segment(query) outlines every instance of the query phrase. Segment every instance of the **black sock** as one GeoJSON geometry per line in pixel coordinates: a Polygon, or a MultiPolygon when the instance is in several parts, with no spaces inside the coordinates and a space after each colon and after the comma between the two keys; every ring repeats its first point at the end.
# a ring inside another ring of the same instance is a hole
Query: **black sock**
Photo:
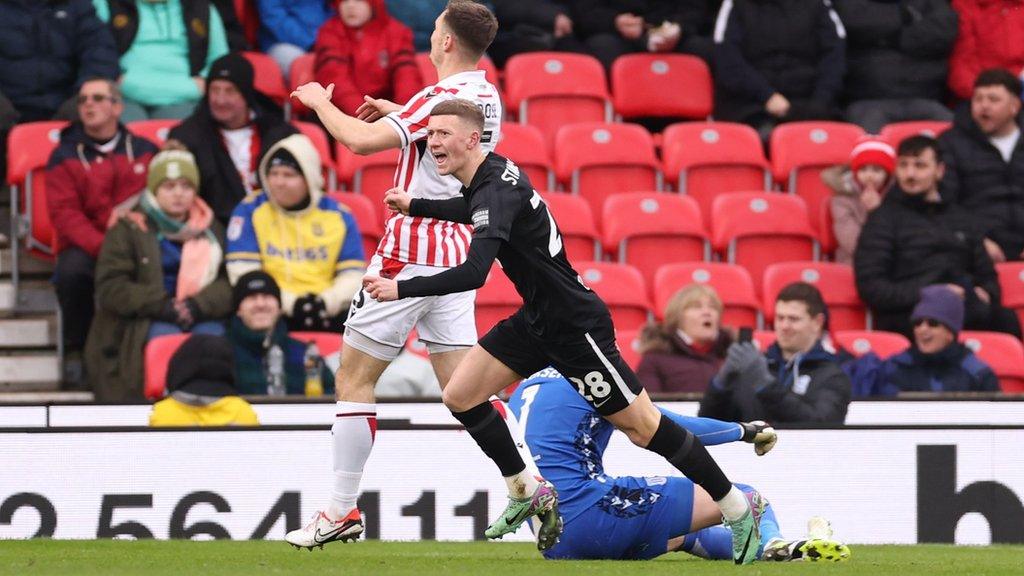
{"type": "Polygon", "coordinates": [[[646,448],[662,456],[692,481],[706,490],[715,501],[721,500],[733,488],[731,483],[701,442],[696,436],[667,417],[662,415],[658,428],[651,440],[646,448]]]}
{"type": "Polygon", "coordinates": [[[508,428],[495,408],[490,402],[484,402],[464,412],[452,412],[453,416],[459,420],[488,457],[496,463],[504,477],[513,476],[523,471],[526,467],[511,435],[508,428]]]}

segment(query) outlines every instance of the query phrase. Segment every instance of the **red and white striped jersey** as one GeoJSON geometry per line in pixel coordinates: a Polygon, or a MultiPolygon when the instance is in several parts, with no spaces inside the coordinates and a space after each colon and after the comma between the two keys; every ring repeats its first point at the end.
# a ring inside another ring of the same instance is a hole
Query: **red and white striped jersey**
{"type": "MultiPolygon", "coordinates": [[[[455,98],[467,99],[477,104],[484,111],[485,125],[480,144],[485,151],[491,152],[500,138],[502,105],[497,88],[485,79],[484,71],[478,70],[455,74],[419,92],[400,110],[383,117],[399,135],[403,145],[394,180],[395,186],[404,188],[413,198],[446,199],[460,195],[461,184],[453,175],[443,176],[438,173],[436,163],[426,146],[427,125],[431,111],[438,103],[455,98]]],[[[451,267],[461,264],[466,259],[472,232],[471,226],[429,218],[405,216],[396,213],[387,219],[385,233],[378,245],[376,253],[384,258],[421,265],[451,267]]]]}

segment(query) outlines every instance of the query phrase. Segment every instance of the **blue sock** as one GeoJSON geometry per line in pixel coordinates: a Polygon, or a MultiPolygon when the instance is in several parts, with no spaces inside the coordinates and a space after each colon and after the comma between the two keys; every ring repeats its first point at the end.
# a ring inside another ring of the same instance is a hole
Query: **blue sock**
{"type": "MultiPolygon", "coordinates": [[[[681,550],[706,559],[721,560],[727,560],[732,559],[732,535],[730,530],[724,526],[718,525],[705,528],[693,533],[686,535],[681,550]]],[[[761,546],[758,553],[759,558],[766,543],[773,539],[782,537],[774,511],[770,503],[766,507],[760,522],[761,546]]],[[[755,491],[751,486],[740,484],[734,484],[742,491],[747,493],[755,491]]]]}

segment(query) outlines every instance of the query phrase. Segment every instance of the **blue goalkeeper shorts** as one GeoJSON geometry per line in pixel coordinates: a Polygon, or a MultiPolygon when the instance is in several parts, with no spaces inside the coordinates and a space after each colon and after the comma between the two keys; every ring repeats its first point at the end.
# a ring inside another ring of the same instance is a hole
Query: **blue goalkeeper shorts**
{"type": "Polygon", "coordinates": [[[690,480],[680,477],[622,477],[614,480],[610,491],[589,509],[566,524],[560,542],[543,554],[547,559],[625,559],[642,560],[651,559],[666,553],[668,540],[689,533],[692,518],[694,485],[690,480]]]}

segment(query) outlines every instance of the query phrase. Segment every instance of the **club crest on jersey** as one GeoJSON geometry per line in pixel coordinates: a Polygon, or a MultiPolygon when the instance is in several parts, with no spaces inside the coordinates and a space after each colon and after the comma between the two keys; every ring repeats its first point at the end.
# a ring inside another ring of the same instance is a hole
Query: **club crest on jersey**
{"type": "Polygon", "coordinates": [[[230,219],[226,234],[228,240],[234,241],[239,239],[241,235],[244,223],[242,216],[235,216],[230,219]]]}
{"type": "Polygon", "coordinates": [[[321,237],[324,235],[324,231],[323,227],[321,223],[316,222],[311,225],[311,230],[314,236],[321,237]]]}
{"type": "Polygon", "coordinates": [[[489,225],[489,212],[488,208],[483,210],[480,210],[472,214],[472,220],[474,228],[478,230],[485,228],[489,225]]]}

